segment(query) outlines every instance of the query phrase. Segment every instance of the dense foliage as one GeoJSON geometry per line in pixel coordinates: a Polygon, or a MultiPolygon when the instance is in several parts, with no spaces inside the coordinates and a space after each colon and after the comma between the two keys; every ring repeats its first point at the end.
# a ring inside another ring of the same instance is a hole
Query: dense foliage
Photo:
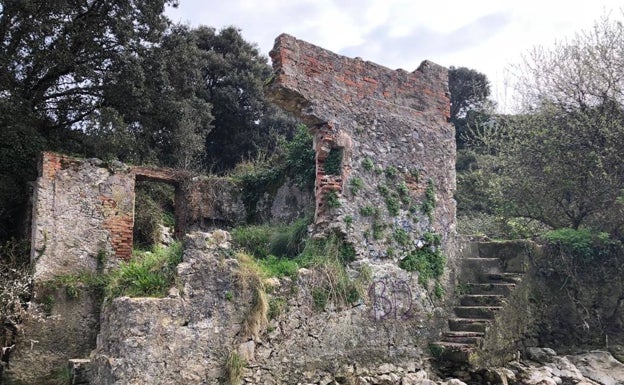
{"type": "Polygon", "coordinates": [[[12,235],[26,235],[26,204],[29,193],[28,182],[36,178],[36,159],[43,149],[108,160],[114,159],[137,164],[149,164],[204,171],[225,172],[241,160],[254,158],[260,153],[271,154],[276,151],[281,137],[292,138],[296,124],[292,118],[279,112],[269,104],[263,93],[263,85],[272,73],[266,58],[260,55],[256,47],[243,39],[238,29],[230,26],[218,32],[214,28],[174,25],[162,14],[166,5],[176,5],[176,0],[162,0],[143,2],[131,0],[61,1],[52,2],[0,0],[0,243],[12,235]]]}
{"type": "Polygon", "coordinates": [[[449,69],[449,86],[451,110],[450,108],[451,121],[454,125],[456,130],[456,141],[459,148],[463,148],[467,142],[471,137],[471,130],[488,120],[494,109],[494,103],[489,99],[491,92],[489,80],[487,79],[486,75],[475,70],[464,67],[455,67],[451,66],[449,69]]]}
{"type": "Polygon", "coordinates": [[[486,122],[474,127],[469,150],[461,153],[458,161],[459,206],[497,216],[509,230],[521,222],[523,228],[515,227],[515,236],[525,236],[545,228],[591,228],[597,231],[604,231],[620,238],[624,236],[624,110],[624,29],[621,22],[606,18],[597,23],[592,31],[579,33],[575,38],[557,44],[551,49],[535,48],[526,58],[518,73],[523,110],[516,116],[493,116],[486,122]]]}

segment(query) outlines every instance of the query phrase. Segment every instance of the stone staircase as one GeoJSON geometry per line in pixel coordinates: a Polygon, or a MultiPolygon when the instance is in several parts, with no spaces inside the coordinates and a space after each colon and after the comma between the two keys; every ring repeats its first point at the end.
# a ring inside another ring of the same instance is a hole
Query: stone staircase
{"type": "Polygon", "coordinates": [[[458,278],[459,283],[456,289],[458,300],[458,305],[454,307],[454,316],[448,320],[449,331],[444,332],[440,340],[432,344],[431,348],[432,352],[444,366],[473,366],[480,349],[489,330],[495,322],[496,315],[500,312],[507,303],[507,299],[521,281],[528,264],[526,244],[519,242],[473,242],[464,247],[460,262],[458,278]]]}

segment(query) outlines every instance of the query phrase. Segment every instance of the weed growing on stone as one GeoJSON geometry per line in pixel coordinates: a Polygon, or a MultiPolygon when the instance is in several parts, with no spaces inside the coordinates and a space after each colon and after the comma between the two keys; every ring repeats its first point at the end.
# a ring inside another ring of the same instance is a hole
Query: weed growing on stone
{"type": "Polygon", "coordinates": [[[349,278],[345,268],[345,264],[355,260],[355,249],[352,245],[345,243],[340,236],[333,234],[324,239],[312,239],[308,240],[306,247],[299,258],[303,266],[310,268],[314,271],[312,298],[315,308],[322,309],[330,302],[338,305],[352,303],[358,300],[361,295],[356,283],[349,278]]]}
{"type": "Polygon", "coordinates": [[[401,182],[397,187],[397,191],[401,197],[408,196],[409,192],[409,189],[406,183],[405,182],[401,182]]]}
{"type": "Polygon", "coordinates": [[[398,169],[395,167],[391,165],[387,167],[384,172],[385,172],[385,176],[390,179],[394,179],[397,175],[398,173],[398,169]]]}
{"type": "Polygon", "coordinates": [[[236,352],[233,351],[229,353],[226,359],[225,366],[226,385],[237,385],[241,382],[243,374],[244,369],[247,364],[245,360],[236,352]]]}
{"type": "Polygon", "coordinates": [[[325,194],[325,198],[327,205],[331,208],[337,208],[341,206],[340,200],[339,200],[337,192],[332,190],[333,191],[330,191],[325,194]]]}
{"type": "Polygon", "coordinates": [[[431,223],[433,219],[433,213],[435,206],[436,201],[435,198],[435,188],[433,180],[429,179],[427,183],[427,187],[425,191],[425,198],[421,205],[421,210],[423,214],[427,215],[431,223]]]}
{"type": "Polygon", "coordinates": [[[396,197],[391,195],[386,197],[385,201],[388,212],[390,216],[396,216],[399,214],[400,206],[400,202],[396,197]]]}
{"type": "Polygon", "coordinates": [[[350,183],[350,189],[353,194],[357,194],[363,187],[364,184],[362,179],[358,177],[353,177],[355,178],[350,179],[349,185],[350,183]]]}
{"type": "Polygon", "coordinates": [[[375,215],[376,211],[374,207],[371,205],[367,205],[365,206],[360,208],[360,214],[363,216],[371,216],[375,215]]]}
{"type": "Polygon", "coordinates": [[[400,245],[404,247],[405,247],[409,246],[410,242],[410,236],[407,231],[402,228],[398,227],[394,229],[393,236],[393,237],[396,242],[400,245]]]}
{"type": "Polygon", "coordinates": [[[384,233],[385,227],[386,229],[386,223],[374,222],[372,227],[372,231],[373,239],[378,240],[379,240],[383,239],[384,233]]]}
{"type": "Polygon", "coordinates": [[[403,269],[409,271],[415,271],[419,272],[418,280],[421,285],[426,285],[430,279],[438,279],[443,274],[446,261],[445,256],[436,248],[426,246],[409,252],[408,255],[399,262],[399,266],[403,269]]]}
{"type": "Polygon", "coordinates": [[[265,329],[268,324],[268,320],[267,316],[269,307],[266,293],[264,283],[265,276],[262,269],[252,256],[244,253],[238,253],[236,257],[239,263],[236,273],[236,282],[242,294],[245,295],[251,293],[252,306],[244,320],[241,329],[241,334],[247,338],[255,338],[265,329]]]}
{"type": "Polygon", "coordinates": [[[278,317],[283,314],[287,307],[287,303],[286,299],[279,297],[275,297],[270,299],[269,304],[269,309],[267,315],[268,319],[274,319],[278,317]]]}
{"type": "Polygon", "coordinates": [[[378,186],[378,190],[380,194],[384,197],[388,197],[390,193],[390,192],[387,186],[382,184],[379,184],[378,186]]]}
{"type": "Polygon", "coordinates": [[[438,281],[435,282],[434,292],[434,296],[439,299],[440,299],[444,296],[445,292],[445,290],[441,283],[438,281]]]}
{"type": "Polygon", "coordinates": [[[325,287],[314,287],[311,293],[313,301],[314,307],[318,310],[324,310],[329,300],[329,290],[325,287]]]}
{"type": "Polygon", "coordinates": [[[348,215],[344,217],[344,221],[347,228],[351,228],[354,219],[353,216],[349,215],[348,215]]]}
{"type": "Polygon", "coordinates": [[[419,182],[420,174],[420,170],[416,168],[413,168],[409,170],[410,176],[415,179],[415,182],[419,182]]]}
{"type": "Polygon", "coordinates": [[[325,174],[330,175],[341,175],[342,171],[343,153],[342,149],[338,148],[331,148],[329,153],[324,163],[324,168],[325,174]]]}
{"type": "Polygon", "coordinates": [[[373,170],[374,166],[374,162],[373,161],[370,157],[367,157],[362,160],[362,166],[365,170],[369,171],[373,170]]]}
{"type": "Polygon", "coordinates": [[[121,263],[118,269],[111,272],[109,276],[109,281],[106,291],[107,297],[112,298],[122,296],[139,297],[143,296],[152,297],[164,297],[167,293],[168,289],[173,285],[175,277],[175,268],[182,260],[182,245],[179,241],[174,243],[167,248],[160,246],[155,246],[152,251],[145,252],[141,251],[135,251],[130,261],[121,263]]]}

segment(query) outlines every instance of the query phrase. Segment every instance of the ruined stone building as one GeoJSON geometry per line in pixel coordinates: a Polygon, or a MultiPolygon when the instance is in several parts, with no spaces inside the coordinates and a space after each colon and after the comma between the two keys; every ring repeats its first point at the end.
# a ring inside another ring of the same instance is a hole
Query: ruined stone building
{"type": "Polygon", "coordinates": [[[180,239],[188,232],[184,261],[178,268],[180,283],[167,298],[116,298],[100,309],[94,295],[86,291],[77,298],[67,298],[61,290],[46,294],[54,297],[54,305],[46,319],[34,318],[25,323],[26,337],[14,353],[9,374],[31,384],[71,358],[89,359],[76,363],[89,367],[92,384],[217,384],[223,376],[224,357],[235,350],[248,362],[244,380],[256,384],[287,383],[320,383],[323,376],[352,375],[358,370],[390,364],[412,374],[426,366],[427,345],[438,337],[446,318],[443,296],[436,298],[432,293],[448,284],[448,269],[439,279],[422,282],[416,273],[400,268],[400,260],[418,248],[438,248],[445,253],[449,267],[454,264],[455,204],[455,131],[449,121],[448,70],[425,60],[416,71],[392,70],[368,61],[341,56],[288,35],[280,35],[271,54],[275,73],[267,90],[274,102],[301,118],[313,133],[316,168],[315,192],[311,202],[303,195],[288,204],[283,203],[295,187],[286,184],[264,203],[266,217],[279,215],[281,221],[298,217],[306,204],[314,206],[313,235],[336,234],[355,249],[355,258],[346,269],[353,279],[370,270],[368,289],[356,306],[331,306],[323,311],[314,310],[312,297],[316,274],[302,270],[298,281],[273,282],[273,295],[287,297],[284,314],[276,315],[263,335],[244,336],[240,331],[254,298],[235,286],[237,262],[219,251],[228,244],[226,235],[200,233],[244,224],[249,213],[241,200],[241,185],[227,178],[203,177],[175,171],[72,158],[52,153],[44,153],[35,190],[32,237],[36,290],[58,275],[105,271],[131,256],[135,181],[152,180],[174,185],[176,193],[176,232],[180,239]],[[229,301],[225,293],[240,290],[242,294],[229,301]]]}

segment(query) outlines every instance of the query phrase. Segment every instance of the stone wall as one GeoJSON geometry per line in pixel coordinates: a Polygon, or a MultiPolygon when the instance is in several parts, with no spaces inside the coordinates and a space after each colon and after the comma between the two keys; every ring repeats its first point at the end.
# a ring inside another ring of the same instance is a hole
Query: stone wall
{"type": "Polygon", "coordinates": [[[97,159],[83,159],[47,152],[42,154],[33,200],[33,206],[31,259],[34,267],[34,284],[33,301],[23,325],[23,332],[12,354],[8,375],[14,382],[33,383],[44,383],[52,373],[65,367],[68,359],[86,357],[95,346],[95,338],[98,331],[101,294],[79,285],[69,296],[60,280],[82,281],[76,277],[86,274],[100,274],[117,265],[119,261],[128,259],[132,256],[135,194],[135,180],[147,180],[168,183],[176,186],[176,233],[179,237],[190,229],[211,228],[215,223],[221,226],[230,226],[245,220],[245,209],[240,198],[239,187],[234,181],[221,178],[207,178],[169,169],[129,166],[119,162],[106,163],[97,159]]]}
{"type": "Polygon", "coordinates": [[[100,160],[82,160],[53,153],[43,153],[40,169],[40,175],[36,183],[34,194],[31,259],[35,264],[35,280],[42,280],[82,270],[96,271],[99,252],[123,259],[130,258],[132,247],[132,226],[134,210],[134,177],[127,166],[120,166],[115,169],[106,168],[100,160]]]}
{"type": "Polygon", "coordinates": [[[394,254],[397,259],[406,247],[396,242],[392,235],[398,228],[411,236],[409,248],[418,243],[427,231],[442,235],[444,247],[450,252],[449,243],[455,232],[455,203],[452,197],[455,189],[455,148],[454,129],[449,122],[448,74],[446,69],[428,61],[423,62],[416,71],[392,70],[371,62],[341,56],[288,35],[280,35],[271,54],[275,74],[269,89],[270,97],[279,105],[297,115],[305,121],[314,135],[316,154],[316,218],[317,232],[335,228],[357,247],[360,259],[383,260],[394,254]],[[435,196],[435,202],[431,212],[426,208],[428,187],[435,196]],[[375,209],[374,214],[366,214],[363,210],[367,205],[375,209]]]}
{"type": "MultiPolygon", "coordinates": [[[[153,384],[225,384],[227,356],[234,351],[244,362],[241,375],[245,384],[326,384],[338,379],[384,376],[391,372],[396,384],[400,377],[414,378],[419,371],[428,367],[426,346],[438,329],[431,324],[435,310],[423,294],[411,296],[407,288],[417,285],[415,275],[402,283],[399,277],[386,276],[384,282],[373,279],[365,283],[368,294],[357,304],[348,306],[329,302],[325,309],[316,306],[313,293],[324,273],[301,268],[297,282],[287,278],[265,281],[270,320],[256,335],[246,334],[244,325],[255,304],[254,289],[243,262],[235,258],[228,242],[229,234],[218,229],[211,233],[196,232],[188,235],[185,241],[184,261],[178,266],[179,285],[171,289],[168,298],[117,298],[104,308],[101,328],[96,349],[92,355],[92,385],[132,384],[142,382],[153,384]],[[394,308],[380,311],[380,304],[394,308]]],[[[417,377],[421,379],[427,376],[422,372],[417,377]]]]}
{"type": "Polygon", "coordinates": [[[176,234],[180,237],[190,229],[211,228],[215,222],[222,226],[230,226],[245,220],[245,210],[240,197],[240,187],[235,181],[223,178],[208,178],[170,169],[130,166],[117,162],[107,164],[97,159],[80,159],[54,153],[47,152],[42,155],[40,166],[40,175],[36,183],[33,214],[31,259],[35,264],[35,280],[46,280],[56,276],[84,271],[97,271],[103,254],[111,261],[129,259],[132,253],[134,216],[135,180],[145,180],[168,183],[176,187],[176,234]]]}

